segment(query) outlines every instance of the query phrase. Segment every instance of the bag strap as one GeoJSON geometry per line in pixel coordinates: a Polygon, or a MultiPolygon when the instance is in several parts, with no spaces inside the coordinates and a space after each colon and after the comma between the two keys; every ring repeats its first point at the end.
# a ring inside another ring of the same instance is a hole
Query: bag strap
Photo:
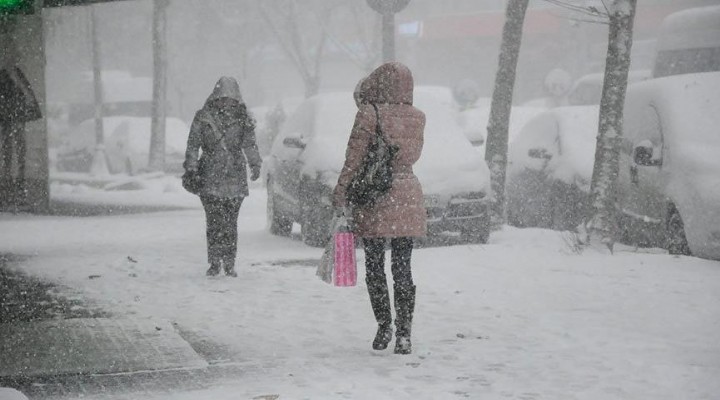
{"type": "Polygon", "coordinates": [[[225,132],[221,132],[218,127],[212,115],[206,115],[202,120],[207,123],[211,128],[216,139],[215,145],[219,145],[225,150],[229,152],[229,149],[228,149],[224,139],[225,137],[225,132]]]}
{"type": "Polygon", "coordinates": [[[374,109],[376,114],[376,125],[375,129],[376,135],[384,139],[384,135],[380,122],[380,117],[378,108],[376,104],[372,103],[370,103],[374,109]]]}
{"type": "Polygon", "coordinates": [[[215,144],[219,144],[223,150],[225,150],[230,156],[233,163],[237,166],[238,158],[228,148],[225,142],[225,136],[226,132],[221,133],[217,125],[217,124],[212,115],[207,115],[203,120],[210,125],[217,140],[216,140],[215,144]]]}

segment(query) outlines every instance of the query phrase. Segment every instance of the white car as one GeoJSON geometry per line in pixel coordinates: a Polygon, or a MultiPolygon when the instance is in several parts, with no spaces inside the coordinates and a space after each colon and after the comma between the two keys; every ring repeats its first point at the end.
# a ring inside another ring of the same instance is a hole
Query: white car
{"type": "Polygon", "coordinates": [[[664,21],[658,43],[658,54],[654,71],[655,79],[635,85],[628,90],[624,114],[624,133],[618,184],[618,207],[621,232],[624,239],[639,244],[663,246],[675,254],[691,254],[702,257],[720,260],[720,18],[720,5],[683,11],[672,15],[664,21]]]}
{"type": "MultiPolygon", "coordinates": [[[[572,230],[578,226],[585,215],[593,167],[601,97],[604,74],[587,74],[576,81],[567,97],[569,105],[550,109],[534,115],[510,141],[508,158],[507,199],[508,220],[510,224],[523,227],[540,227],[564,230],[572,230]]],[[[633,83],[647,79],[650,73],[646,70],[630,71],[628,82],[633,83]]]]}
{"type": "MultiPolygon", "coordinates": [[[[574,84],[567,96],[567,103],[571,106],[576,106],[599,105],[601,100],[604,80],[604,73],[594,73],[585,75],[578,79],[574,84]]],[[[629,72],[628,79],[628,85],[637,82],[649,79],[653,72],[649,70],[635,70],[629,72]]]]}
{"type": "MultiPolygon", "coordinates": [[[[480,148],[484,152],[491,105],[488,98],[488,102],[481,102],[474,107],[459,112],[459,121],[466,137],[470,141],[472,145],[480,148]]],[[[524,125],[531,119],[545,110],[545,108],[528,106],[512,106],[509,130],[508,134],[510,143],[516,138],[524,125]]]]}
{"type": "MultiPolygon", "coordinates": [[[[104,142],[106,157],[109,171],[114,174],[124,173],[130,175],[136,174],[147,169],[149,158],[149,152],[151,132],[151,118],[143,117],[114,116],[103,118],[104,142]]],[[[80,172],[89,172],[96,149],[96,137],[95,120],[91,119],[83,122],[70,132],[58,151],[56,167],[58,171],[80,172]]],[[[182,169],[182,164],[189,131],[187,124],[176,118],[166,118],[166,172],[180,173],[182,169]]]]}
{"type": "Polygon", "coordinates": [[[506,193],[507,201],[508,222],[516,226],[527,227],[541,227],[557,229],[573,229],[579,224],[583,216],[587,195],[590,188],[599,110],[599,106],[574,106],[554,108],[538,115],[527,123],[509,146],[506,193]]]}
{"type": "MultiPolygon", "coordinates": [[[[332,210],[330,197],[344,162],[346,148],[357,109],[351,92],[321,94],[307,100],[288,119],[273,145],[268,162],[267,188],[268,192],[268,221],[271,234],[289,235],[294,221],[300,224],[304,242],[313,245],[324,245],[329,236],[329,225],[332,215],[332,210]]],[[[459,232],[473,241],[486,242],[489,235],[489,221],[487,211],[489,188],[489,172],[482,155],[467,142],[450,105],[436,99],[431,90],[426,91],[421,88],[415,92],[414,105],[426,113],[427,118],[422,156],[414,168],[423,188],[428,216],[428,227],[431,234],[449,231],[459,232]]]]}

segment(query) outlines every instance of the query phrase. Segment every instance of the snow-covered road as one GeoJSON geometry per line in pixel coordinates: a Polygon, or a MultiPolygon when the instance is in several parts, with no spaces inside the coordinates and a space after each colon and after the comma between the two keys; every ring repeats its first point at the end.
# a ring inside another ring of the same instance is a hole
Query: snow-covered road
{"type": "MultiPolygon", "coordinates": [[[[222,350],[212,362],[241,364],[246,372],[208,390],[157,395],[156,399],[249,399],[266,394],[278,394],[280,399],[614,399],[718,399],[720,384],[720,262],[622,248],[613,256],[592,253],[575,254],[560,232],[508,228],[493,234],[490,244],[418,249],[413,256],[413,274],[419,290],[413,334],[414,355],[402,356],[369,350],[375,327],[363,279],[355,288],[334,288],[316,278],[314,264],[322,250],[307,247],[298,240],[274,237],[265,232],[265,197],[256,189],[240,210],[239,278],[205,278],[204,216],[200,207],[182,211],[101,217],[75,218],[0,215],[0,252],[35,255],[21,267],[27,273],[62,283],[118,316],[169,320],[190,335],[206,338],[222,350]]],[[[360,256],[360,277],[364,275],[360,256]]]]}

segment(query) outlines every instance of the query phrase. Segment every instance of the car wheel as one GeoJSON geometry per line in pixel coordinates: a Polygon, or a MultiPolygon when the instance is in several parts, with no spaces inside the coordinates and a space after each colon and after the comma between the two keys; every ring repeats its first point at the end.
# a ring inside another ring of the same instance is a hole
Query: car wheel
{"type": "Polygon", "coordinates": [[[267,186],[267,222],[270,233],[274,235],[289,237],[292,231],[292,220],[282,215],[278,209],[273,190],[272,182],[268,179],[267,186]]]}
{"type": "Polygon", "coordinates": [[[691,255],[691,253],[684,229],[684,224],[679,212],[675,206],[671,206],[667,220],[666,231],[666,247],[669,253],[675,255],[691,255]]]}
{"type": "Polygon", "coordinates": [[[488,242],[490,234],[490,224],[488,219],[484,218],[479,222],[474,223],[471,225],[464,227],[461,232],[462,237],[468,242],[473,243],[481,244],[485,244],[488,242]]]}

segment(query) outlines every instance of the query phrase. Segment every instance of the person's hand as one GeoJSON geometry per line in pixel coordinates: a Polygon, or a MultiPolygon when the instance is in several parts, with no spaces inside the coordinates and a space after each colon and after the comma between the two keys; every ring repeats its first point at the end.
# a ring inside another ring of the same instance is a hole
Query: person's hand
{"type": "Polygon", "coordinates": [[[335,217],[347,217],[347,212],[345,207],[343,206],[336,206],[334,209],[334,213],[335,217]]]}
{"type": "Polygon", "coordinates": [[[251,169],[251,180],[254,181],[258,180],[260,176],[261,170],[262,169],[258,166],[252,166],[251,169]]]}
{"type": "Polygon", "coordinates": [[[343,206],[345,207],[335,207],[335,216],[342,221],[344,221],[345,225],[350,231],[354,231],[354,220],[353,215],[349,207],[343,206]]]}

